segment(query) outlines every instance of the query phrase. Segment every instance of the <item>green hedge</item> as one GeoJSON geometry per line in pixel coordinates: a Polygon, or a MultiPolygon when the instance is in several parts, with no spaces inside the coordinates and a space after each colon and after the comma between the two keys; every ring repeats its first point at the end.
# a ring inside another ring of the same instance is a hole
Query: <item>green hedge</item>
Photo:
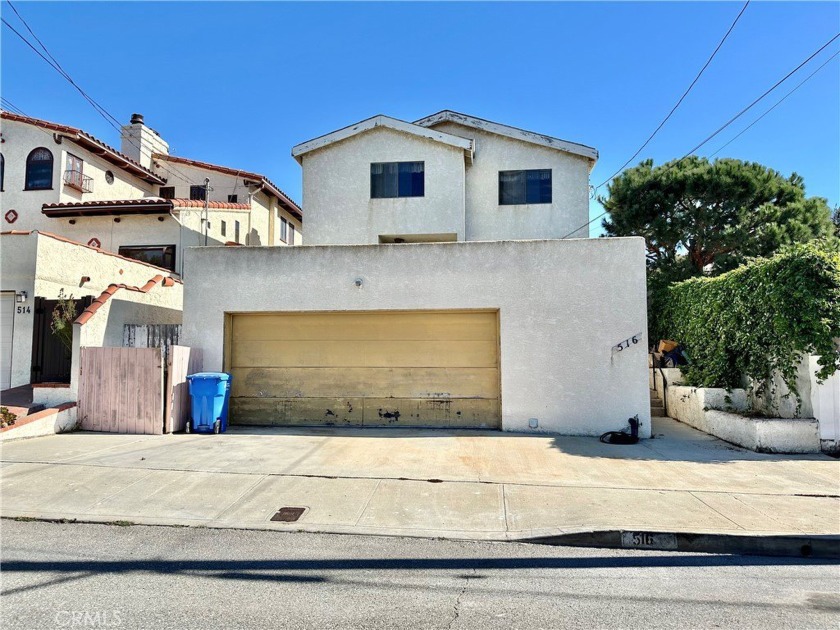
{"type": "Polygon", "coordinates": [[[696,278],[677,283],[656,292],[656,337],[678,340],[685,348],[691,363],[683,369],[686,384],[700,387],[741,387],[743,374],[762,384],[776,369],[797,398],[796,371],[803,354],[821,355],[818,378],[824,379],[840,368],[840,353],[835,342],[840,336],[840,255],[814,244],[793,246],[770,258],[754,260],[732,271],[715,278],[696,278]]]}

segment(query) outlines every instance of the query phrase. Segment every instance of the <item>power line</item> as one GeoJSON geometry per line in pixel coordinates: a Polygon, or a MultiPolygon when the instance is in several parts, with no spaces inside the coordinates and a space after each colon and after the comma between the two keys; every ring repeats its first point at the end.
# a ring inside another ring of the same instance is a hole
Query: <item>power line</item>
{"type": "MultiPolygon", "coordinates": [[[[690,151],[675,161],[681,161],[692,154],[726,128],[768,95],[821,52],[828,46],[840,37],[840,33],[838,33],[822,46],[760,96],[751,103],[690,151]]],[[[560,238],[565,239],[609,213],[605,211],[584,224],[560,238]]]]}
{"type": "Polygon", "coordinates": [[[735,136],[723,145],[716,151],[709,156],[710,158],[715,156],[726,147],[737,139],[777,107],[809,80],[840,54],[840,49],[834,54],[794,88],[745,128],[735,136]]]}
{"type": "MultiPolygon", "coordinates": [[[[45,57],[29,40],[9,23],[5,18],[0,17],[0,21],[14,33],[31,49],[75,88],[104,119],[122,136],[122,129],[118,120],[84,91],[60,65],[13,5],[7,0],[9,5],[27,29],[41,46],[50,58],[45,57]]],[[[160,167],[168,173],[189,184],[197,184],[173,166],[161,164],[160,167]]],[[[144,152],[143,146],[135,143],[131,137],[125,139],[139,151],[141,155],[152,159],[152,151],[144,152]]]]}
{"type": "Polygon", "coordinates": [[[838,33],[801,63],[752,102],[713,133],[683,156],[683,158],[687,157],[692,154],[704,145],[757,104],[773,91],[791,76],[821,52],[828,46],[840,37],[840,33],[838,33]]]}
{"type": "Polygon", "coordinates": [[[685,91],[667,115],[634,154],[608,178],[594,189],[596,190],[603,186],[610,181],[617,175],[631,162],[637,157],[657,134],[676,111],[708,67],[733,30],[751,1],[747,0],[723,37],[706,62],[685,91]]]}

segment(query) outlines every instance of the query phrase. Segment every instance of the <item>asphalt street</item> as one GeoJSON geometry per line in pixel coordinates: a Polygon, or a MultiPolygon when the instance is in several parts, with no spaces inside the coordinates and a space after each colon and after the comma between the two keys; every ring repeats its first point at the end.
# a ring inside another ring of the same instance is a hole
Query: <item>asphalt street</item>
{"type": "Polygon", "coordinates": [[[86,628],[200,629],[223,628],[406,628],[742,628],[837,628],[840,621],[840,564],[823,560],[568,548],[520,544],[192,528],[42,523],[5,520],[0,521],[2,568],[2,624],[5,629],[86,628]]]}

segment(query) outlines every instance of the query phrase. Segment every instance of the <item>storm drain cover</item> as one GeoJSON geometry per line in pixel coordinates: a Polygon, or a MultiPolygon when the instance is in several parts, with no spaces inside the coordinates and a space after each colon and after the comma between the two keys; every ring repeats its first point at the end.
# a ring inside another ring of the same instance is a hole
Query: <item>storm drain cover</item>
{"type": "Polygon", "coordinates": [[[290,522],[294,522],[298,520],[307,508],[299,507],[282,507],[271,517],[270,521],[290,522]]]}

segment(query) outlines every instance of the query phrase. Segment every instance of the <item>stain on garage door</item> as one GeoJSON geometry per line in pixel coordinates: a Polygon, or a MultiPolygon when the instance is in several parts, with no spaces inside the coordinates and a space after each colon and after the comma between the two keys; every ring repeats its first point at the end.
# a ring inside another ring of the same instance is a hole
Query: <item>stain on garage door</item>
{"type": "Polygon", "coordinates": [[[408,312],[260,313],[231,314],[228,319],[226,365],[233,375],[231,421],[240,424],[475,427],[500,428],[499,325],[497,311],[414,311],[408,312]]]}

